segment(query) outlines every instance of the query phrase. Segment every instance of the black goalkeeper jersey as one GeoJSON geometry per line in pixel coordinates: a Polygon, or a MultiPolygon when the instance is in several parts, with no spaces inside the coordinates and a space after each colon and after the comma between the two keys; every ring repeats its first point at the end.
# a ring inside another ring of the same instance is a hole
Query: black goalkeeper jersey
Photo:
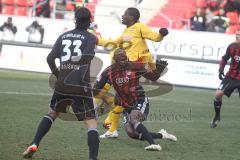
{"type": "Polygon", "coordinates": [[[90,83],[90,67],[91,61],[95,54],[96,37],[92,34],[84,30],[74,29],[63,34],[58,38],[53,47],[47,58],[47,61],[52,72],[55,73],[57,69],[55,62],[56,58],[60,59],[59,75],[55,87],[55,91],[67,94],[72,94],[85,95],[85,93],[89,92],[90,83]]]}

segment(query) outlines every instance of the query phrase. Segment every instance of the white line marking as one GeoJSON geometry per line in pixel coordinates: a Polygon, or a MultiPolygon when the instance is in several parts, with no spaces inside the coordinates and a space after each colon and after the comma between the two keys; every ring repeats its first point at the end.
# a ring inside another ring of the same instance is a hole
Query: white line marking
{"type": "Polygon", "coordinates": [[[44,93],[30,92],[22,92],[14,91],[16,92],[12,91],[7,91],[5,92],[0,92],[0,94],[11,95],[31,95],[36,96],[34,95],[39,96],[49,96],[53,94],[48,93],[44,93]]]}

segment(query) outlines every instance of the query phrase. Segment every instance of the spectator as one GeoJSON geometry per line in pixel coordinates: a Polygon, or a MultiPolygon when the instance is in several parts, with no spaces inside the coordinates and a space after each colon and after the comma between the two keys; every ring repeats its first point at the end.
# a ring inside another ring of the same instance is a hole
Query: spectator
{"type": "Polygon", "coordinates": [[[35,10],[35,16],[40,17],[42,16],[46,18],[50,18],[50,11],[51,13],[50,8],[50,0],[36,0],[35,4],[34,5],[34,9],[32,10],[35,10]]]}
{"type": "Polygon", "coordinates": [[[17,27],[13,24],[12,19],[12,17],[8,17],[7,21],[5,22],[4,23],[0,28],[0,32],[1,31],[3,32],[3,36],[2,39],[7,40],[14,40],[15,35],[17,31],[17,27]]]}
{"type": "Polygon", "coordinates": [[[28,42],[31,43],[41,43],[42,45],[44,34],[44,28],[39,23],[36,19],[35,21],[33,21],[31,25],[26,28],[26,31],[29,32],[28,38],[28,42]]]}
{"type": "Polygon", "coordinates": [[[227,26],[228,28],[228,23],[229,19],[225,16],[224,15],[225,13],[223,9],[219,9],[218,14],[212,18],[212,21],[208,24],[207,31],[214,32],[216,32],[225,33],[227,26]]]}
{"type": "Polygon", "coordinates": [[[56,12],[55,17],[58,19],[64,19],[65,12],[64,14],[66,7],[66,0],[55,0],[56,6],[56,12]]]}
{"type": "Polygon", "coordinates": [[[190,18],[191,28],[191,30],[200,31],[205,31],[206,29],[206,19],[205,12],[205,8],[201,7],[198,7],[196,13],[196,15],[190,18]]]}
{"type": "Polygon", "coordinates": [[[239,15],[240,11],[240,1],[238,0],[226,0],[224,5],[224,9],[226,13],[229,12],[237,11],[239,15]]]}
{"type": "Polygon", "coordinates": [[[206,22],[207,24],[211,22],[213,18],[216,14],[216,11],[218,14],[219,7],[216,1],[212,0],[207,3],[206,14],[206,22]]]}
{"type": "Polygon", "coordinates": [[[182,19],[178,22],[180,23],[176,23],[176,28],[180,30],[190,30],[190,26],[189,28],[190,24],[189,26],[189,21],[184,19],[182,19]]]}

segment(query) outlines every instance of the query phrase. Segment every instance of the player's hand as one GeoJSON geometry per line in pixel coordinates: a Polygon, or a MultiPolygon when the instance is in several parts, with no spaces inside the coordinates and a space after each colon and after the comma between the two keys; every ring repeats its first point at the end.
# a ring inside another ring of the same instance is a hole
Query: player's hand
{"type": "Polygon", "coordinates": [[[219,71],[219,79],[222,80],[223,80],[225,76],[223,71],[219,71]]]}
{"type": "Polygon", "coordinates": [[[168,35],[169,32],[167,28],[161,28],[159,31],[159,32],[161,35],[161,36],[165,37],[164,36],[168,35]]]}
{"type": "Polygon", "coordinates": [[[162,73],[167,66],[168,65],[167,61],[161,60],[156,60],[156,68],[157,72],[162,73]]]}

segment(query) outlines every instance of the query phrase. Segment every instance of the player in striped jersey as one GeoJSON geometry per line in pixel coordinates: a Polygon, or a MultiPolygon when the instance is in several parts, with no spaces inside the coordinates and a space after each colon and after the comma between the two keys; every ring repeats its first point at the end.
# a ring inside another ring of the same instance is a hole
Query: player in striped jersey
{"type": "MultiPolygon", "coordinates": [[[[148,64],[148,67],[151,71],[156,69],[155,61],[153,59],[152,55],[149,51],[147,44],[145,40],[146,39],[157,42],[161,41],[168,33],[168,30],[165,28],[161,28],[158,32],[154,32],[146,25],[140,22],[139,23],[140,13],[137,8],[128,8],[125,12],[122,17],[122,24],[126,25],[126,29],[123,31],[122,35],[115,39],[108,40],[101,38],[98,41],[98,45],[107,47],[108,45],[112,45],[116,47],[122,46],[126,51],[127,56],[129,61],[139,62],[148,64]]],[[[106,133],[100,136],[100,138],[105,138],[110,137],[115,138],[119,136],[117,130],[119,123],[120,115],[124,109],[114,105],[113,109],[105,120],[104,122],[104,126],[110,125],[110,127],[106,133]]],[[[104,88],[104,92],[100,93],[103,96],[110,89],[110,85],[106,84],[104,88]]],[[[107,101],[111,101],[114,99],[110,97],[107,101]]]]}
{"type": "Polygon", "coordinates": [[[238,31],[236,35],[236,42],[231,43],[228,47],[225,54],[222,58],[220,62],[219,75],[219,79],[222,80],[222,81],[216,92],[214,102],[215,116],[212,121],[211,123],[211,127],[213,128],[217,127],[217,124],[220,120],[220,112],[222,104],[222,99],[223,95],[227,95],[225,96],[230,97],[232,93],[235,89],[238,89],[239,94],[240,92],[240,31],[238,31]],[[227,73],[226,72],[226,76],[224,76],[224,69],[229,59],[231,59],[230,66],[230,67],[227,73]]]}
{"type": "Polygon", "coordinates": [[[166,130],[161,130],[157,133],[149,132],[142,122],[145,120],[149,112],[149,103],[148,99],[145,94],[143,87],[139,84],[139,80],[142,76],[155,82],[160,76],[164,69],[167,65],[166,61],[160,61],[157,65],[155,70],[149,71],[143,67],[146,66],[142,63],[132,62],[128,62],[126,54],[123,49],[117,49],[114,53],[114,58],[115,63],[105,69],[97,80],[93,88],[95,89],[94,94],[97,96],[99,92],[103,89],[106,83],[111,84],[116,92],[115,99],[115,105],[124,107],[124,114],[126,118],[126,121],[124,125],[126,131],[129,137],[136,139],[145,140],[149,143],[149,146],[145,147],[146,150],[161,151],[161,146],[155,143],[154,139],[156,138],[172,140],[173,141],[177,141],[176,137],[166,132],[166,130]]]}

